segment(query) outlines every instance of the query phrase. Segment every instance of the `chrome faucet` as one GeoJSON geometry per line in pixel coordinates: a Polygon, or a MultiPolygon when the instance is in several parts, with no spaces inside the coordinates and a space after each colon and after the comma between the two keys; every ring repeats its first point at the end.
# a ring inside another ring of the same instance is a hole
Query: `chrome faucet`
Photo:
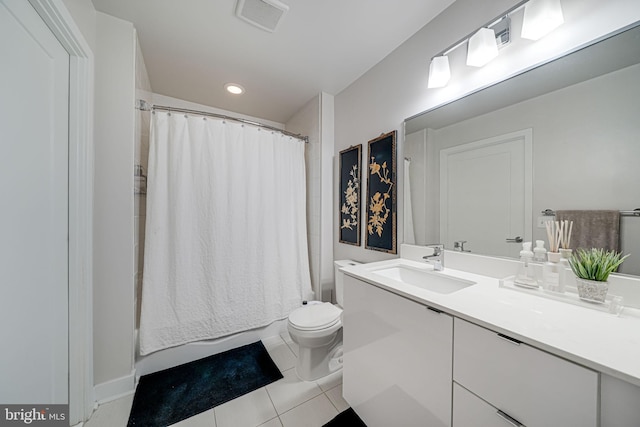
{"type": "Polygon", "coordinates": [[[437,244],[428,244],[425,246],[433,249],[433,254],[431,255],[423,256],[423,259],[432,264],[433,264],[435,271],[442,271],[444,268],[444,245],[439,243],[437,244]]]}
{"type": "Polygon", "coordinates": [[[465,250],[464,245],[468,241],[464,241],[460,240],[462,241],[454,241],[454,246],[453,250],[455,251],[464,252],[472,252],[469,250],[465,250]]]}

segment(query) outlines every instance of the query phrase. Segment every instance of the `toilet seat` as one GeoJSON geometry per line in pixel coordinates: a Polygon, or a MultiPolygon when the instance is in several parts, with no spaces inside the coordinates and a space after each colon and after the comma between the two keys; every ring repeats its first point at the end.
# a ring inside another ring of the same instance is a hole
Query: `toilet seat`
{"type": "Polygon", "coordinates": [[[330,303],[324,302],[326,303],[303,306],[297,309],[292,312],[289,317],[289,322],[291,326],[298,330],[305,331],[320,330],[330,328],[340,322],[342,310],[330,303]]]}

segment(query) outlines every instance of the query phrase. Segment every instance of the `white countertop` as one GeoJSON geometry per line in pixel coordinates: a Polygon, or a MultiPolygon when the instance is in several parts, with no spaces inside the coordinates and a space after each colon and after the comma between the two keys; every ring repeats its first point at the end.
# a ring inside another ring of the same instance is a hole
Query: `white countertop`
{"type": "Polygon", "coordinates": [[[441,274],[473,281],[477,284],[450,294],[437,293],[376,274],[372,270],[400,264],[426,270],[433,270],[431,265],[401,258],[390,260],[342,268],[346,274],[415,301],[441,310],[452,315],[507,335],[543,350],[598,371],[640,386],[640,310],[626,307],[620,316],[596,310],[521,292],[499,286],[499,279],[447,268],[441,274]]]}

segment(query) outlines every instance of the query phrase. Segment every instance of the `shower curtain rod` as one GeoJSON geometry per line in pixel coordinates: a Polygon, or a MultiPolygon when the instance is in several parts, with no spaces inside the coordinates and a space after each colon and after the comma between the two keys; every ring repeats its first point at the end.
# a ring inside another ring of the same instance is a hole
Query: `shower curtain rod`
{"type": "Polygon", "coordinates": [[[136,109],[143,111],[150,111],[159,110],[171,112],[176,112],[190,114],[194,114],[211,117],[220,118],[226,120],[230,120],[263,128],[278,132],[288,136],[294,137],[302,140],[306,143],[310,143],[308,136],[304,136],[290,132],[271,126],[261,123],[245,119],[239,118],[209,112],[158,105],[151,105],[147,102],[145,100],[139,99],[136,104],[136,109]]]}

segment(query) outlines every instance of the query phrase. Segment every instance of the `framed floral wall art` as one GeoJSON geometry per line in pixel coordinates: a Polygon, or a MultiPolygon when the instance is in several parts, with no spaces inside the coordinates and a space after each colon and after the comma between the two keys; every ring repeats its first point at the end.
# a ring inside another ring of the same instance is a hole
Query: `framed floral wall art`
{"type": "Polygon", "coordinates": [[[369,249],[381,251],[393,254],[397,254],[396,228],[397,230],[396,215],[396,131],[394,130],[368,142],[368,166],[367,201],[367,227],[365,247],[369,249]]]}
{"type": "Polygon", "coordinates": [[[360,246],[360,229],[361,171],[361,160],[362,144],[341,151],[339,160],[340,186],[339,238],[339,242],[353,245],[360,246]]]}

